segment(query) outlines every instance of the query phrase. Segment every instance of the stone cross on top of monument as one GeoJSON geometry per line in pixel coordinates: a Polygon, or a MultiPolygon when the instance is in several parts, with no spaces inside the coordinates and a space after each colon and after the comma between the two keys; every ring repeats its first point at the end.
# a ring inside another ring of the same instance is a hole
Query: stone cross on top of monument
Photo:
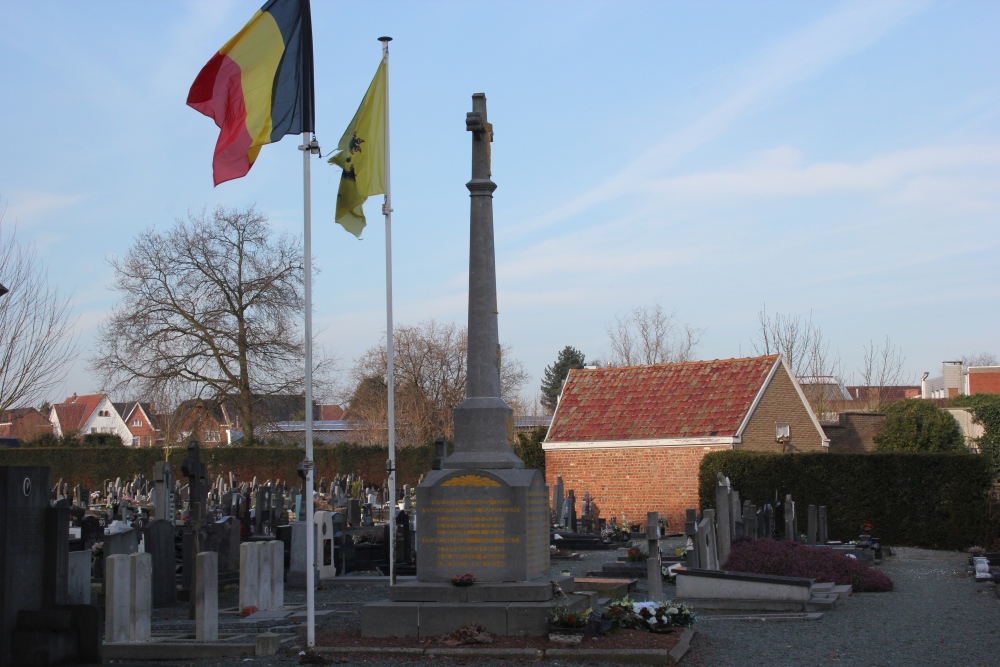
{"type": "Polygon", "coordinates": [[[473,111],[466,116],[466,128],[473,133],[472,150],[472,179],[466,184],[471,194],[467,382],[466,399],[454,412],[455,434],[454,453],[441,464],[444,469],[480,468],[524,468],[524,463],[508,445],[508,423],[512,416],[512,410],[500,396],[500,355],[492,200],[492,193],[497,188],[490,178],[490,145],[493,135],[492,127],[487,120],[485,94],[473,94],[473,111]]]}

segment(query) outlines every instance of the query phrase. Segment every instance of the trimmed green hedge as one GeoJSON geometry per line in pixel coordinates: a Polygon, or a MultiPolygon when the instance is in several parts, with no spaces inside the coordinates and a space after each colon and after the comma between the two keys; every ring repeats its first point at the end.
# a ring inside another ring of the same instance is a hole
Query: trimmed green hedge
{"type": "MultiPolygon", "coordinates": [[[[47,466],[51,468],[50,478],[53,484],[61,478],[71,486],[79,484],[91,490],[98,489],[105,479],[131,479],[140,472],[150,479],[155,462],[164,460],[164,448],[62,448],[45,448],[0,449],[0,466],[47,466]]],[[[295,447],[234,447],[201,448],[201,460],[206,463],[211,480],[234,471],[239,482],[251,480],[255,475],[260,482],[279,479],[298,485],[297,466],[304,456],[303,450],[295,447]]],[[[323,477],[330,481],[337,474],[355,473],[371,483],[382,484],[386,477],[387,448],[342,443],[334,446],[314,447],[315,481],[323,477]]],[[[401,448],[397,450],[397,485],[416,484],[421,475],[429,471],[434,454],[433,446],[401,448]]],[[[187,455],[186,447],[173,447],[169,459],[174,467],[176,476],[183,481],[181,466],[187,455]]]]}
{"type": "Polygon", "coordinates": [[[830,539],[846,541],[857,538],[865,521],[875,525],[873,535],[892,545],[909,545],[942,549],[963,549],[975,544],[984,544],[992,532],[988,516],[988,495],[992,482],[988,462],[978,454],[895,453],[843,454],[814,453],[790,454],[726,451],[705,454],[700,467],[699,491],[702,508],[714,507],[716,473],[720,472],[729,477],[742,500],[751,500],[760,508],[790,493],[796,502],[799,532],[805,532],[808,504],[827,505],[830,539]]]}

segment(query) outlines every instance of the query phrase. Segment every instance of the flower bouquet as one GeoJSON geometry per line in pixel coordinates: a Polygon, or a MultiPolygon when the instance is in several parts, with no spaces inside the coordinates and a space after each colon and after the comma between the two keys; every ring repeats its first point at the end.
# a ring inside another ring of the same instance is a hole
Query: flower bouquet
{"type": "Polygon", "coordinates": [[[451,580],[451,583],[456,586],[471,586],[475,581],[474,575],[470,573],[466,573],[466,574],[454,576],[451,580]]]}
{"type": "Polygon", "coordinates": [[[674,603],[670,601],[658,602],[653,601],[643,602],[635,602],[626,597],[611,602],[602,614],[602,618],[611,621],[614,627],[637,629],[660,633],[669,632],[675,627],[689,627],[695,622],[695,615],[692,609],[684,603],[674,603]]]}

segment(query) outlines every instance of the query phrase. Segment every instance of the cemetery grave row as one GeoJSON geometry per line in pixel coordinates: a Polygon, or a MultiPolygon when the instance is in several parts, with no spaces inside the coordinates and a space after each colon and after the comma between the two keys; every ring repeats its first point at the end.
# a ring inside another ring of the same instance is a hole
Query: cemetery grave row
{"type": "MultiPolygon", "coordinates": [[[[70,658],[83,661],[100,653],[102,642],[109,645],[150,640],[150,609],[187,601],[198,639],[218,637],[218,586],[239,583],[241,606],[260,611],[282,607],[284,585],[304,587],[306,526],[301,486],[278,481],[239,481],[233,473],[209,482],[197,443],[191,444],[178,476],[170,462],[154,464],[151,477],[108,480],[95,491],[59,480],[50,486],[48,468],[2,467],[0,526],[7,548],[2,556],[3,644],[0,648],[0,666],[70,658]],[[100,614],[91,599],[92,583],[103,587],[105,636],[99,638],[100,614]],[[47,657],[30,656],[49,645],[47,657]]],[[[315,496],[316,570],[319,580],[357,571],[387,571],[390,559],[388,518],[394,516],[397,528],[397,571],[413,570],[412,494],[409,486],[391,503],[385,487],[377,488],[354,474],[320,480],[315,496]]]]}

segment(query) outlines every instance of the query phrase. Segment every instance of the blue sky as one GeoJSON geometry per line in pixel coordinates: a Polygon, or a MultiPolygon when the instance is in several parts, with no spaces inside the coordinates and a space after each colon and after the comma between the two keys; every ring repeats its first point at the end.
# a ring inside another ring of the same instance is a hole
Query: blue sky
{"type": "MultiPolygon", "coordinates": [[[[463,124],[474,92],[485,92],[496,134],[492,155],[501,337],[533,377],[524,393],[533,394],[545,367],[567,343],[598,359],[609,351],[605,327],[619,312],[656,302],[705,332],[698,357],[724,358],[749,354],[759,310],[814,317],[849,373],[860,365],[865,343],[889,336],[905,355],[911,380],[962,354],[1000,350],[1000,229],[1000,2],[330,2],[315,0],[313,10],[316,50],[317,134],[324,153],[335,147],[378,65],[381,35],[393,36],[390,59],[395,321],[466,321],[470,136],[463,124]]],[[[298,137],[265,147],[248,177],[213,187],[210,168],[217,127],[185,104],[187,90],[204,62],[258,9],[260,1],[154,2],[0,2],[0,206],[22,242],[34,242],[54,284],[70,294],[83,348],[62,393],[97,391],[86,365],[96,328],[116,301],[107,257],[124,254],[138,234],[207,207],[257,205],[278,229],[301,232],[302,178],[298,137]]],[[[341,358],[341,369],[378,340],[385,325],[384,233],[377,196],[366,205],[369,226],[360,242],[332,222],[338,173],[319,160],[313,163],[313,253],[321,271],[314,284],[316,342],[341,358]]]]}

